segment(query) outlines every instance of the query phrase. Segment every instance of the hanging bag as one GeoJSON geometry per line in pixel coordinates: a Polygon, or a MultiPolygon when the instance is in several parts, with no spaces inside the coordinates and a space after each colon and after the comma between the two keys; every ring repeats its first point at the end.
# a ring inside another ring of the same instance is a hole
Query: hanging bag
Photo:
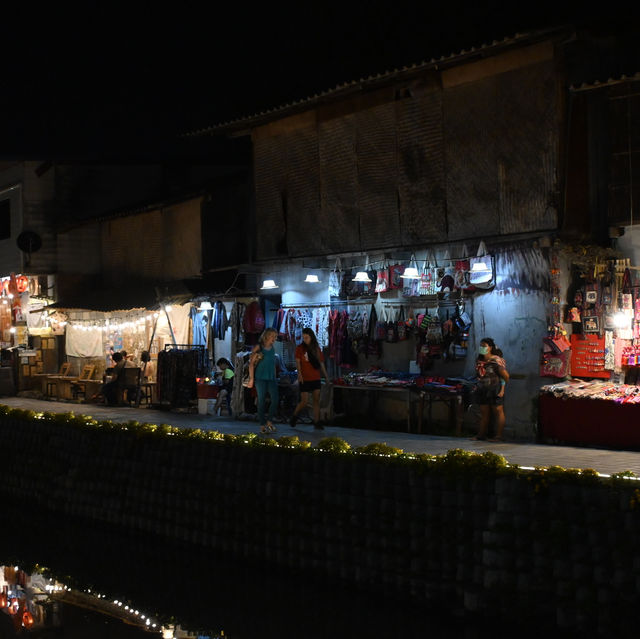
{"type": "Polygon", "coordinates": [[[403,288],[403,280],[401,276],[404,272],[405,266],[402,264],[395,264],[389,267],[389,290],[395,290],[403,288]]]}
{"type": "Polygon", "coordinates": [[[423,265],[418,291],[418,295],[436,295],[436,290],[434,276],[435,275],[428,252],[426,253],[423,265]]]}
{"type": "Polygon", "coordinates": [[[494,278],[494,268],[493,257],[487,254],[487,250],[484,241],[480,241],[476,257],[469,260],[470,264],[469,282],[476,288],[481,289],[487,289],[491,288],[495,285],[494,278]]]}
{"type": "Polygon", "coordinates": [[[385,307],[382,307],[380,315],[376,323],[375,332],[375,341],[382,341],[386,340],[387,335],[386,328],[386,311],[385,307]]]}
{"type": "Polygon", "coordinates": [[[465,244],[462,246],[462,253],[463,257],[455,261],[454,266],[454,285],[457,290],[466,290],[469,286],[469,259],[467,258],[468,250],[465,244]]]}
{"type": "Polygon", "coordinates": [[[386,260],[382,263],[382,267],[378,270],[376,279],[375,292],[380,293],[385,292],[389,290],[389,274],[388,263],[386,260]]]}
{"type": "Polygon", "coordinates": [[[405,317],[404,307],[401,305],[399,316],[397,322],[396,321],[397,327],[397,337],[398,341],[403,341],[408,339],[408,335],[405,317]]]}
{"type": "Polygon", "coordinates": [[[329,283],[328,287],[329,291],[329,295],[332,297],[339,297],[340,295],[343,274],[341,269],[341,265],[340,258],[337,258],[334,270],[330,273],[329,278],[329,283]]]}
{"type": "Polygon", "coordinates": [[[398,341],[397,325],[395,319],[389,318],[386,328],[387,328],[387,334],[386,341],[389,343],[394,343],[398,341]]]}

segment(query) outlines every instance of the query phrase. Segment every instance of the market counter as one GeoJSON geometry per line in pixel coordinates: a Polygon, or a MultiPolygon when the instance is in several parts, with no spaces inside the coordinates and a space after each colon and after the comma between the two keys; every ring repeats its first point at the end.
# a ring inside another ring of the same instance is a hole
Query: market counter
{"type": "Polygon", "coordinates": [[[543,391],[539,397],[539,433],[541,441],[570,443],[628,449],[640,449],[640,403],[619,403],[612,399],[585,397],[555,396],[543,391]]]}
{"type": "MultiPolygon", "coordinates": [[[[379,400],[386,397],[399,397],[406,405],[406,432],[425,433],[429,432],[429,427],[433,420],[432,409],[434,403],[447,403],[449,426],[457,436],[461,436],[464,409],[467,395],[462,387],[455,387],[431,386],[427,384],[421,386],[407,385],[390,386],[370,384],[345,384],[335,383],[334,388],[334,393],[350,395],[354,393],[365,398],[367,407],[367,417],[372,425],[380,421],[377,406],[379,400]],[[417,404],[417,415],[415,419],[412,418],[414,404],[417,404]]],[[[351,403],[350,399],[345,396],[343,402],[351,403]]]]}

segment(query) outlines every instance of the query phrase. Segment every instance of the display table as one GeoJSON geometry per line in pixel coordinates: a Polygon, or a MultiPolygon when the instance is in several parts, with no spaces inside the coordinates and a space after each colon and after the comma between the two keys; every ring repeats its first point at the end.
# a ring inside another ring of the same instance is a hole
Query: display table
{"type": "Polygon", "coordinates": [[[461,436],[464,405],[464,396],[463,391],[453,392],[427,386],[418,387],[409,385],[401,386],[348,385],[334,384],[334,391],[352,393],[364,394],[367,401],[367,416],[371,423],[375,423],[377,414],[377,403],[379,399],[389,395],[398,397],[406,402],[407,422],[407,432],[427,433],[424,422],[426,407],[428,416],[427,425],[432,422],[432,407],[434,403],[447,403],[449,410],[449,423],[457,436],[461,436]],[[418,403],[418,412],[417,419],[413,424],[412,415],[412,403],[418,403]]]}
{"type": "Polygon", "coordinates": [[[425,433],[429,431],[424,429],[424,413],[425,403],[428,403],[428,423],[432,422],[432,403],[443,402],[448,404],[449,412],[449,422],[451,427],[455,429],[455,436],[461,436],[464,410],[464,397],[462,392],[454,393],[445,393],[424,387],[416,391],[419,397],[419,412],[417,428],[416,432],[425,433]]]}
{"type": "Polygon", "coordinates": [[[414,395],[412,387],[408,386],[399,386],[395,387],[389,386],[359,385],[348,385],[334,384],[334,396],[336,392],[356,393],[365,396],[367,401],[367,417],[373,424],[376,420],[376,405],[379,398],[385,394],[398,396],[405,401],[407,406],[407,432],[411,432],[411,400],[414,395]]]}
{"type": "Polygon", "coordinates": [[[583,397],[558,397],[548,393],[541,393],[539,397],[539,433],[541,440],[629,449],[640,449],[640,403],[618,403],[612,400],[583,397]]]}

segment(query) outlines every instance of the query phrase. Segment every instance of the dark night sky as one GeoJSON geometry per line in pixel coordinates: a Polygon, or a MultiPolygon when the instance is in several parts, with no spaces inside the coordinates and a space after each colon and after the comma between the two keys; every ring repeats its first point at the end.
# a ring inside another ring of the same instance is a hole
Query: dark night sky
{"type": "Polygon", "coordinates": [[[538,4],[524,13],[508,4],[491,1],[469,5],[407,3],[405,12],[399,3],[365,3],[345,14],[344,9],[316,8],[315,3],[294,5],[296,10],[274,14],[272,6],[258,11],[247,6],[204,14],[181,4],[181,15],[128,9],[118,14],[112,7],[70,20],[52,11],[50,17],[39,12],[37,20],[15,19],[25,26],[11,30],[2,45],[2,99],[0,103],[1,158],[124,161],[196,158],[203,151],[197,143],[174,142],[177,133],[198,129],[312,95],[341,83],[459,51],[524,31],[557,23],[594,21],[583,9],[577,14],[566,4],[551,14],[538,4]]]}

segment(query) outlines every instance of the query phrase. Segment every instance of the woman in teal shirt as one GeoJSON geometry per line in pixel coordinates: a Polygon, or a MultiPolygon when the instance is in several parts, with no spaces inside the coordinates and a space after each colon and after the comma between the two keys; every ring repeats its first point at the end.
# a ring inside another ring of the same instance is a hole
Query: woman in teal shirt
{"type": "Polygon", "coordinates": [[[279,397],[278,390],[278,380],[276,374],[276,362],[274,344],[277,338],[277,331],[272,328],[267,328],[262,334],[259,340],[259,344],[255,346],[250,357],[249,366],[249,379],[247,385],[248,389],[255,386],[257,392],[258,406],[258,417],[261,433],[276,432],[272,421],[278,406],[279,397]],[[265,402],[267,393],[270,398],[268,414],[265,421],[265,402]]]}

